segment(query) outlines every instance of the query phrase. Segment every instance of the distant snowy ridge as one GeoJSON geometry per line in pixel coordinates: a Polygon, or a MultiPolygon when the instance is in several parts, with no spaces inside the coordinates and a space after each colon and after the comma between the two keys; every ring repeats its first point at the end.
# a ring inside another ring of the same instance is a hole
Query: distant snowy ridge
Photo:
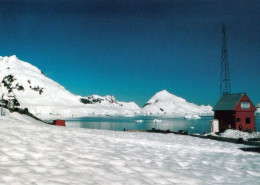
{"type": "Polygon", "coordinates": [[[40,117],[50,115],[65,117],[69,117],[73,116],[77,117],[88,116],[105,116],[109,115],[114,116],[131,116],[138,115],[169,116],[201,115],[207,115],[212,114],[212,106],[199,106],[195,104],[187,102],[185,99],[178,97],[164,90],[154,95],[146,104],[144,108],[140,108],[135,102],[123,102],[119,101],[113,96],[108,95],[103,97],[98,95],[93,95],[84,97],[75,95],[68,91],[62,86],[48,77],[46,77],[42,71],[29,63],[19,60],[15,55],[8,57],[0,57],[0,68],[1,96],[6,99],[11,95],[15,96],[21,108],[28,108],[30,112],[40,117]]]}
{"type": "Polygon", "coordinates": [[[256,106],[257,111],[257,115],[258,113],[260,116],[260,104],[259,102],[256,106]]]}
{"type": "Polygon", "coordinates": [[[255,106],[258,108],[260,108],[260,103],[259,103],[255,106]]]}
{"type": "Polygon", "coordinates": [[[106,106],[119,107],[126,107],[134,109],[140,109],[140,108],[136,103],[132,102],[125,102],[117,101],[115,97],[113,96],[107,95],[104,97],[97,95],[91,95],[93,96],[89,96],[80,98],[80,102],[84,104],[98,104],[106,106]]]}
{"type": "Polygon", "coordinates": [[[213,114],[211,105],[205,106],[203,105],[199,106],[193,103],[189,103],[184,99],[174,95],[165,90],[162,90],[154,95],[144,106],[142,110],[142,113],[146,115],[156,115],[175,116],[196,115],[211,115],[213,114]]]}

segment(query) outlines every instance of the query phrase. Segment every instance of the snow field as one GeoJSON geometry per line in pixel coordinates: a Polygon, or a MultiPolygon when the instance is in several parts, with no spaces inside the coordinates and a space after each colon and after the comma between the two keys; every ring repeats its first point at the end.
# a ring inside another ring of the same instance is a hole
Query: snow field
{"type": "Polygon", "coordinates": [[[245,145],[240,145],[179,135],[169,134],[162,134],[138,132],[126,132],[69,128],[47,125],[27,117],[15,113],[11,115],[7,112],[5,117],[0,117],[0,184],[117,184],[232,184],[260,184],[260,155],[256,153],[249,153],[237,149],[245,145]]]}

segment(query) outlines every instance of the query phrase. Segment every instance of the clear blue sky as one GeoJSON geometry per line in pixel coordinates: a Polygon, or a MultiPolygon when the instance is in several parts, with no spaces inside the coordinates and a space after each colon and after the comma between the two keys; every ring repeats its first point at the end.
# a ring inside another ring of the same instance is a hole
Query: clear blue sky
{"type": "Polygon", "coordinates": [[[166,88],[170,92],[197,104],[208,104],[215,105],[219,97],[221,50],[221,24],[226,23],[232,93],[246,92],[255,104],[260,103],[260,86],[259,82],[260,64],[260,0],[226,0],[200,0],[149,0],[94,0],[90,1],[76,0],[47,0],[43,1],[37,0],[16,1],[0,0],[0,56],[16,55],[20,59],[31,63],[41,69],[46,75],[59,83],[74,94],[85,96],[94,94],[105,95],[113,95],[121,101],[134,101],[141,106],[155,93],[166,88]]]}

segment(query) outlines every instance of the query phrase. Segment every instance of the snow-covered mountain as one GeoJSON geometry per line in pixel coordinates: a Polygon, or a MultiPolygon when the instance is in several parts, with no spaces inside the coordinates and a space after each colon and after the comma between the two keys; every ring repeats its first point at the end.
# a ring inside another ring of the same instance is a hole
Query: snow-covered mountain
{"type": "Polygon", "coordinates": [[[106,106],[119,107],[126,107],[132,109],[140,109],[140,108],[136,103],[132,102],[123,102],[117,101],[115,97],[113,96],[107,95],[104,97],[97,95],[91,95],[93,96],[89,96],[80,98],[80,102],[84,104],[98,104],[106,106]]]}
{"type": "Polygon", "coordinates": [[[15,55],[10,57],[0,57],[0,80],[2,88],[0,88],[1,95],[6,100],[15,97],[17,106],[23,108],[28,108],[29,111],[39,117],[43,117],[47,115],[61,115],[62,117],[67,116],[88,116],[121,115],[125,116],[144,115],[154,115],[158,116],[162,115],[173,116],[198,115],[212,114],[212,106],[200,106],[190,103],[183,99],[167,92],[166,89],[154,95],[146,104],[142,110],[135,102],[130,102],[128,103],[119,101],[113,96],[108,95],[104,97],[97,95],[88,96],[84,97],[75,95],[68,91],[62,86],[44,75],[44,73],[36,67],[26,62],[19,60],[15,55]]]}
{"type": "Polygon", "coordinates": [[[142,110],[143,114],[150,115],[163,115],[167,116],[194,115],[211,115],[213,114],[211,105],[205,106],[203,105],[199,106],[193,103],[189,103],[184,99],[174,95],[165,90],[162,90],[154,95],[144,106],[142,110]]]}
{"type": "Polygon", "coordinates": [[[26,62],[21,61],[15,55],[10,57],[0,57],[0,79],[2,87],[1,90],[1,96],[3,93],[3,98],[6,99],[11,98],[7,96],[15,96],[15,97],[22,108],[28,108],[30,112],[39,116],[52,114],[57,115],[75,116],[104,115],[130,115],[139,114],[140,109],[138,105],[133,102],[127,103],[118,101],[112,96],[107,96],[103,97],[96,95],[85,97],[78,96],[71,93],[62,86],[44,75],[38,68],[26,62]]]}

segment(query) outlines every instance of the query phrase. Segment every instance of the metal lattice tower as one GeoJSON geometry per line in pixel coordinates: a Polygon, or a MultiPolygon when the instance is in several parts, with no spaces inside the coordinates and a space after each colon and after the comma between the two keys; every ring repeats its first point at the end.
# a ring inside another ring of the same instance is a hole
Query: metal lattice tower
{"type": "Polygon", "coordinates": [[[224,23],[222,26],[222,48],[221,65],[221,71],[220,88],[220,95],[222,96],[224,94],[229,94],[231,93],[230,76],[229,70],[228,53],[226,37],[226,31],[224,23]]]}

